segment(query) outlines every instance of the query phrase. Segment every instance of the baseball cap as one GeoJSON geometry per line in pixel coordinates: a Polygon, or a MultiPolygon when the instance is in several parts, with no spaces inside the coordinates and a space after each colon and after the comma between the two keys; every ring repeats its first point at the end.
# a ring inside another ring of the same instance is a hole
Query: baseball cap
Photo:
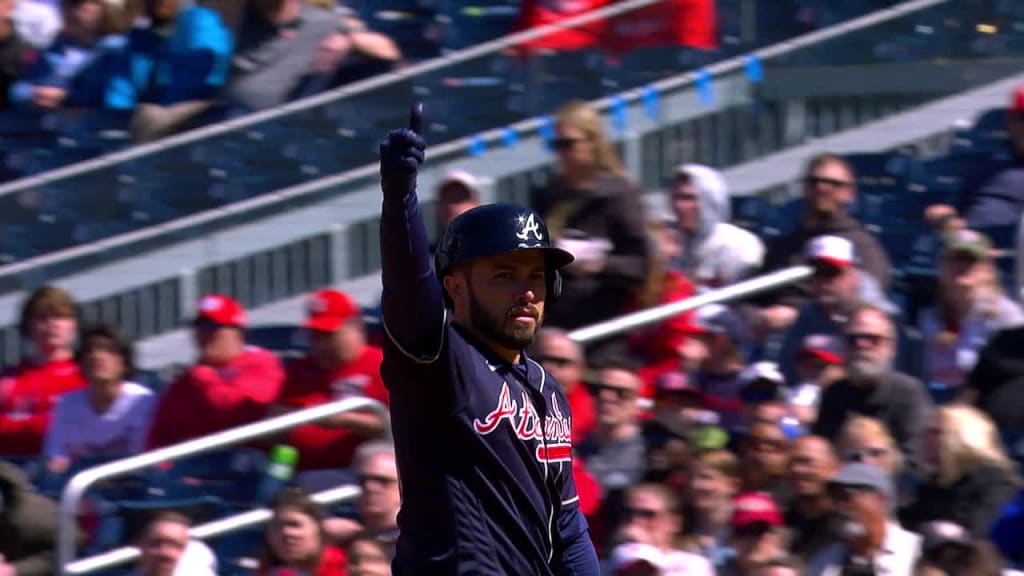
{"type": "Polygon", "coordinates": [[[621,570],[639,564],[647,564],[658,569],[662,568],[665,562],[665,555],[655,547],[649,544],[635,543],[632,542],[619,545],[612,551],[612,560],[613,570],[621,570]]]}
{"type": "Polygon", "coordinates": [[[972,542],[971,534],[961,525],[949,521],[939,520],[922,524],[918,529],[918,533],[922,536],[922,549],[926,554],[935,551],[944,546],[948,545],[971,546],[972,542]]]}
{"type": "Polygon", "coordinates": [[[230,327],[244,328],[246,324],[246,313],[241,304],[228,296],[215,294],[204,296],[198,304],[198,311],[194,323],[204,323],[230,327]]]}
{"type": "MultiPolygon", "coordinates": [[[[445,199],[449,201],[462,202],[469,200],[479,200],[479,182],[477,178],[467,171],[461,170],[451,170],[439,184],[438,189],[438,193],[446,186],[450,184],[459,184],[465,191],[465,196],[455,198],[445,199]]],[[[445,198],[438,198],[440,200],[445,198]]]]}
{"type": "Polygon", "coordinates": [[[838,236],[826,235],[816,237],[809,242],[806,249],[806,257],[808,261],[825,262],[840,267],[847,267],[856,265],[857,261],[853,244],[848,240],[838,236]]]}
{"type": "Polygon", "coordinates": [[[967,229],[963,229],[950,233],[945,240],[945,247],[947,252],[965,254],[981,260],[987,260],[991,259],[992,242],[985,235],[976,231],[967,229]]]}
{"type": "Polygon", "coordinates": [[[691,322],[684,330],[691,334],[724,334],[734,342],[738,342],[744,339],[745,333],[743,322],[739,315],[726,306],[719,304],[708,304],[698,308],[691,322]]]}
{"type": "Polygon", "coordinates": [[[893,483],[890,475],[880,468],[870,464],[859,462],[852,462],[844,465],[837,474],[829,480],[829,485],[867,488],[872,489],[884,495],[891,500],[894,493],[893,483]]]}
{"type": "Polygon", "coordinates": [[[762,523],[777,527],[783,526],[784,522],[780,508],[773,498],[763,493],[751,492],[737,495],[733,501],[733,515],[730,523],[733,528],[748,526],[757,523],[762,523]]]}
{"type": "Polygon", "coordinates": [[[655,381],[655,395],[666,393],[690,393],[696,396],[702,397],[703,395],[700,389],[692,384],[685,373],[677,371],[673,371],[660,375],[655,381]]]}
{"type": "Polygon", "coordinates": [[[741,399],[746,402],[785,401],[786,397],[784,389],[785,380],[778,365],[773,362],[761,361],[750,365],[740,373],[739,380],[742,386],[740,393],[741,399]]]}
{"type": "Polygon", "coordinates": [[[304,326],[308,329],[326,332],[334,332],[343,326],[345,322],[361,313],[360,307],[345,293],[335,290],[326,289],[318,291],[311,295],[307,303],[307,320],[304,326]]]}
{"type": "Polygon", "coordinates": [[[830,364],[843,364],[843,352],[839,338],[833,335],[825,334],[813,334],[805,336],[798,353],[812,356],[820,360],[830,364]]]}

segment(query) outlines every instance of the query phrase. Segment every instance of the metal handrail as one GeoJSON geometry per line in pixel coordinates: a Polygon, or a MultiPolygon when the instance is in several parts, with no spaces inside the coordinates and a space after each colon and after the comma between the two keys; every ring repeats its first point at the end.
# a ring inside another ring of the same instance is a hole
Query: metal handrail
{"type": "Polygon", "coordinates": [[[754,295],[762,292],[779,288],[807,279],[812,275],[812,268],[802,265],[788,268],[707,292],[698,296],[639,311],[570,332],[568,337],[580,343],[587,343],[624,332],[635,328],[670,318],[681,313],[696,309],[707,304],[729,301],[754,295]]]}
{"type": "MultiPolygon", "coordinates": [[[[209,539],[242,529],[256,526],[268,522],[272,516],[272,510],[264,507],[216,520],[193,527],[189,532],[190,538],[201,540],[209,539]]],[[[136,546],[125,546],[84,559],[75,561],[64,567],[64,574],[85,574],[129,563],[141,557],[141,549],[136,546]]],[[[329,489],[310,495],[313,501],[321,505],[331,505],[352,500],[359,496],[361,490],[358,486],[348,485],[329,489]]]]}
{"type": "MultiPolygon", "coordinates": [[[[34,269],[96,254],[204,225],[244,213],[278,205],[282,206],[293,200],[375,176],[380,168],[374,163],[292,186],[253,198],[177,219],[167,223],[115,236],[105,240],[62,250],[0,267],[0,277],[18,275],[34,269]]],[[[765,60],[911,13],[951,1],[947,0],[910,0],[904,3],[794,38],[753,52],[747,56],[735,57],[709,66],[703,70],[710,77],[742,71],[748,66],[751,57],[765,60]]],[[[634,106],[652,89],[662,93],[696,85],[702,74],[693,71],[594,101],[592,105],[602,113],[618,101],[634,106]]],[[[506,128],[497,127],[479,134],[457,139],[431,148],[429,152],[431,160],[436,163],[456,155],[465,153],[470,142],[477,138],[489,148],[506,136],[506,128]]],[[[0,187],[0,195],[24,188],[42,185],[63,177],[78,174],[82,164],[19,180],[0,187]]],[[[523,135],[536,135],[546,123],[544,117],[532,117],[507,127],[523,135]]],[[[91,161],[106,166],[135,157],[126,155],[137,148],[107,156],[91,161]]],[[[193,132],[138,148],[172,146],[193,132]]],[[[509,37],[521,41],[541,29],[536,29],[509,37]]],[[[295,110],[297,104],[281,107],[282,112],[295,110]]],[[[608,8],[623,8],[632,4],[626,2],[608,8]]],[[[330,94],[341,95],[340,90],[312,98],[321,98],[330,94]]],[[[233,127],[244,125],[240,120],[233,123],[233,127]]]]}
{"type": "Polygon", "coordinates": [[[58,535],[57,558],[62,573],[75,558],[77,551],[77,514],[81,500],[87,489],[98,481],[120,476],[158,464],[234,445],[288,430],[300,425],[311,423],[339,414],[359,410],[371,410],[387,422],[387,410],[380,402],[367,398],[351,398],[304,409],[162,448],[87,469],[75,475],[66,486],[61,497],[58,535]]]}

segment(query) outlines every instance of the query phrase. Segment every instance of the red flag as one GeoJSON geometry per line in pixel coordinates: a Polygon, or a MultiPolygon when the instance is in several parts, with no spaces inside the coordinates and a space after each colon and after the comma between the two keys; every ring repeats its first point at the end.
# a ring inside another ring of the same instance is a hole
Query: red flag
{"type": "MultiPolygon", "coordinates": [[[[517,29],[522,30],[553,24],[608,5],[614,0],[524,0],[517,29]]],[[[606,23],[602,18],[583,26],[563,29],[548,35],[523,43],[522,47],[531,50],[543,49],[562,50],[573,50],[596,45],[605,34],[606,23]]]]}
{"type": "Polygon", "coordinates": [[[616,17],[607,25],[605,47],[611,52],[620,53],[642,47],[653,46],[682,45],[703,49],[715,49],[718,45],[715,4],[713,0],[663,0],[662,2],[616,17]]]}

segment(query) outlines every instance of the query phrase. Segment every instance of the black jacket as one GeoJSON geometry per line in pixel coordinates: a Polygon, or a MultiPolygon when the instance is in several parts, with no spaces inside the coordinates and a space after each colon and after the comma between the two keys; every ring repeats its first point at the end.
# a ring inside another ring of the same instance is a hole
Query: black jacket
{"type": "Polygon", "coordinates": [[[993,524],[999,517],[1002,510],[1016,495],[1018,486],[1010,472],[997,466],[985,465],[966,472],[958,481],[949,486],[942,486],[933,480],[918,486],[916,501],[901,513],[901,521],[908,530],[916,530],[920,524],[936,520],[952,521],[968,529],[975,538],[988,539],[993,524]]]}
{"type": "Polygon", "coordinates": [[[976,405],[991,417],[1001,432],[1010,435],[1024,434],[1024,357],[1021,353],[1024,348],[1024,327],[1016,327],[1003,330],[992,336],[981,352],[978,360],[968,377],[966,386],[977,394],[976,405]]]}

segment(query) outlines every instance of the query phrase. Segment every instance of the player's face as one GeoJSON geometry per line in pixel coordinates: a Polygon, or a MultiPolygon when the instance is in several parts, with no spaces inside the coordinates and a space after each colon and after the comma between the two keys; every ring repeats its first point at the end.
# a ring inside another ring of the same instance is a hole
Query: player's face
{"type": "Polygon", "coordinates": [[[476,260],[470,268],[466,292],[470,324],[482,337],[507,350],[519,351],[529,346],[542,323],[546,293],[546,276],[545,259],[542,252],[534,250],[524,250],[476,260]]]}

